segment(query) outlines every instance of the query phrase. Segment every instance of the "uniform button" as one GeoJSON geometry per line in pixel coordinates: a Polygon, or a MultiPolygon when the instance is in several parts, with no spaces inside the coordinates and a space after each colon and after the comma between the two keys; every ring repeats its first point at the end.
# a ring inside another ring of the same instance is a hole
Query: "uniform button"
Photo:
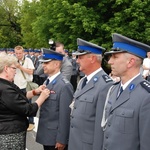
{"type": "Polygon", "coordinates": [[[111,125],[111,123],[109,122],[107,122],[109,128],[111,125]]]}
{"type": "Polygon", "coordinates": [[[110,112],[111,116],[113,113],[114,112],[110,112]]]}
{"type": "Polygon", "coordinates": [[[76,109],[76,107],[73,108],[76,109]]]}

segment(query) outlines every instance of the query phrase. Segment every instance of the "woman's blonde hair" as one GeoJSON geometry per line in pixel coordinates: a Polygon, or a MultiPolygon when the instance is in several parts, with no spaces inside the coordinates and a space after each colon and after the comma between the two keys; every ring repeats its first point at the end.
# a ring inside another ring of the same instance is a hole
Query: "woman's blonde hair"
{"type": "Polygon", "coordinates": [[[3,53],[0,53],[0,74],[2,72],[5,66],[11,66],[13,64],[17,64],[17,58],[16,57],[12,55],[8,55],[3,53]]]}

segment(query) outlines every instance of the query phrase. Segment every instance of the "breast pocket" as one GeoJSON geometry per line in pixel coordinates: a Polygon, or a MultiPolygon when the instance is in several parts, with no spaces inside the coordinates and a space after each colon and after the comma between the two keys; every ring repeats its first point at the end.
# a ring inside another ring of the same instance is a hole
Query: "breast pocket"
{"type": "Polygon", "coordinates": [[[57,98],[57,94],[55,93],[56,94],[51,94],[49,98],[45,101],[43,105],[50,108],[56,108],[58,102],[57,98]]]}
{"type": "Polygon", "coordinates": [[[114,122],[115,126],[115,129],[118,130],[123,133],[133,133],[134,127],[134,110],[130,109],[122,108],[118,108],[115,112],[115,124],[114,122]]]}
{"type": "Polygon", "coordinates": [[[89,95],[85,95],[87,96],[84,96],[80,99],[80,103],[82,108],[81,108],[83,113],[86,114],[90,114],[94,111],[95,113],[94,101],[94,97],[89,95]]]}

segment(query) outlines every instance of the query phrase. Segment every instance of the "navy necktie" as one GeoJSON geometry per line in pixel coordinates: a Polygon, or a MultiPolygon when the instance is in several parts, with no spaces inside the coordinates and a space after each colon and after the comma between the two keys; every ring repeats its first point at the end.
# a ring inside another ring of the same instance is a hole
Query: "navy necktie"
{"type": "Polygon", "coordinates": [[[81,88],[82,88],[86,85],[87,79],[87,78],[86,76],[83,80],[81,88]]]}
{"type": "Polygon", "coordinates": [[[123,91],[123,87],[121,85],[117,98],[120,96],[123,91]]]}
{"type": "Polygon", "coordinates": [[[46,86],[48,85],[50,80],[49,79],[48,77],[45,82],[46,86]]]}

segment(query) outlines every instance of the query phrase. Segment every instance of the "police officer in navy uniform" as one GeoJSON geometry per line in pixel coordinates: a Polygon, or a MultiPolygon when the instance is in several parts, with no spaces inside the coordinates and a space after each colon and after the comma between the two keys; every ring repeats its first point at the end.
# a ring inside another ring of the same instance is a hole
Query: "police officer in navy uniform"
{"type": "Polygon", "coordinates": [[[69,106],[72,101],[73,97],[73,88],[70,82],[66,79],[63,76],[60,72],[60,70],[63,58],[64,55],[48,49],[43,49],[43,59],[39,60],[44,63],[43,64],[44,73],[49,75],[48,76],[48,77],[44,84],[46,84],[48,89],[52,92],[51,93],[49,97],[46,101],[41,107],[38,127],[36,141],[44,146],[44,150],[67,150],[68,141],[69,137],[70,115],[71,108],[70,110],[69,106]]]}
{"type": "Polygon", "coordinates": [[[103,132],[101,126],[100,127],[103,111],[103,109],[107,92],[109,88],[112,84],[113,83],[111,78],[107,75],[101,67],[102,57],[102,52],[104,48],[97,45],[78,38],[77,41],[78,46],[78,50],[74,54],[78,55],[77,62],[79,65],[79,69],[84,72],[86,76],[80,80],[78,84],[77,89],[74,95],[74,99],[71,105],[70,106],[72,110],[71,115],[70,131],[69,142],[69,150],[98,150],[102,149],[103,137],[103,132]]]}
{"type": "Polygon", "coordinates": [[[150,111],[150,83],[143,79],[140,73],[140,68],[143,60],[146,56],[147,51],[150,51],[150,46],[116,33],[114,33],[112,37],[113,41],[113,47],[111,51],[104,54],[111,54],[110,60],[107,62],[111,65],[112,73],[117,76],[118,76],[122,79],[118,84],[114,85],[108,93],[101,126],[102,125],[104,132],[104,137],[103,150],[150,150],[150,115],[149,117],[150,111]]]}
{"type": "Polygon", "coordinates": [[[34,55],[35,51],[34,53],[34,49],[29,49],[30,60],[31,59],[34,65],[35,58],[36,58],[34,55]]]}
{"type": "Polygon", "coordinates": [[[29,54],[29,50],[28,49],[24,49],[24,56],[30,58],[31,60],[31,58],[29,54]]]}

